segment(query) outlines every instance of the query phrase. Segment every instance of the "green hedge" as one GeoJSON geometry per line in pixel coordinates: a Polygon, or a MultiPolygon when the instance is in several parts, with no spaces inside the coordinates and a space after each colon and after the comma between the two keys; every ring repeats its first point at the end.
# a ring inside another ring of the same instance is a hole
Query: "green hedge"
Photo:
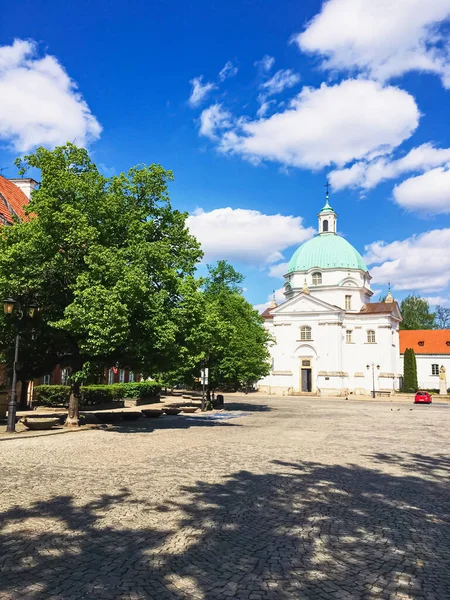
{"type": "Polygon", "coordinates": [[[155,396],[159,396],[161,392],[162,386],[161,382],[153,381],[143,381],[139,382],[118,384],[114,384],[110,387],[120,386],[121,390],[123,390],[123,397],[133,399],[142,399],[149,398],[155,396]]]}
{"type": "Polygon", "coordinates": [[[57,406],[66,406],[68,405],[70,390],[69,386],[57,385],[39,385],[34,388],[34,396],[35,404],[52,407],[57,406]]]}
{"type": "MultiPolygon", "coordinates": [[[[155,381],[142,381],[144,382],[126,383],[122,383],[107,385],[96,385],[82,386],[80,390],[81,394],[81,405],[82,407],[108,403],[121,400],[125,398],[138,399],[144,399],[159,395],[162,387],[160,383],[155,381]]],[[[62,406],[68,406],[70,391],[70,386],[54,385],[39,385],[34,388],[34,394],[35,404],[51,407],[62,406]]]]}

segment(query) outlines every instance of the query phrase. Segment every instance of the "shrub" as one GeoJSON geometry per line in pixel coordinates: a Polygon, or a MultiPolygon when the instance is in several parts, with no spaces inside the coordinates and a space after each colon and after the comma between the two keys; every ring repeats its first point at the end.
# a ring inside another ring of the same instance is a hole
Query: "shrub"
{"type": "Polygon", "coordinates": [[[404,353],[404,369],[403,390],[406,392],[416,392],[418,388],[417,375],[417,367],[415,354],[413,349],[407,348],[404,353]]]}
{"type": "Polygon", "coordinates": [[[122,400],[124,396],[123,391],[114,385],[92,385],[88,386],[82,386],[80,390],[81,396],[81,406],[90,406],[98,404],[103,404],[112,402],[122,400]]]}
{"type": "Polygon", "coordinates": [[[143,399],[155,396],[159,396],[162,388],[162,383],[155,381],[141,381],[143,382],[138,382],[122,384],[115,384],[115,385],[123,387],[124,391],[124,397],[132,399],[143,399]]]}
{"type": "Polygon", "coordinates": [[[34,388],[34,395],[35,403],[41,405],[50,407],[63,406],[67,406],[69,401],[70,387],[61,385],[39,385],[34,388]]]}
{"type": "MultiPolygon", "coordinates": [[[[116,384],[114,385],[97,385],[83,386],[80,388],[81,400],[81,405],[85,407],[99,404],[103,404],[121,400],[125,397],[125,393],[124,384],[116,384]]],[[[50,385],[41,385],[34,388],[34,392],[35,404],[51,407],[62,406],[68,406],[70,391],[70,386],[50,385]]]]}

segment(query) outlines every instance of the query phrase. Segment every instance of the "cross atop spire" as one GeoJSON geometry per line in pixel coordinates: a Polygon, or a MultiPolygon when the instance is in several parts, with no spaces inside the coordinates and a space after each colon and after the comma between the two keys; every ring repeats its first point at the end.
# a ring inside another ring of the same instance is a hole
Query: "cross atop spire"
{"type": "Polygon", "coordinates": [[[384,301],[386,303],[393,303],[394,301],[394,299],[391,293],[391,285],[389,281],[388,286],[388,293],[384,301]]]}

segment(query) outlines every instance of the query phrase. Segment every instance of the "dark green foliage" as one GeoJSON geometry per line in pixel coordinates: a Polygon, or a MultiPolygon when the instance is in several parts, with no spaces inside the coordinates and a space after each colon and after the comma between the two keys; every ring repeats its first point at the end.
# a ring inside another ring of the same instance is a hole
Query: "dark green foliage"
{"type": "MultiPolygon", "coordinates": [[[[114,385],[99,385],[81,386],[80,391],[81,405],[85,407],[108,403],[122,400],[125,396],[124,390],[122,384],[116,384],[114,385]]],[[[35,404],[49,407],[64,406],[68,406],[70,391],[70,386],[54,385],[41,385],[34,388],[34,392],[35,404]]]]}
{"type": "Polygon", "coordinates": [[[404,353],[404,368],[403,387],[403,391],[410,393],[412,392],[416,392],[418,388],[417,375],[417,369],[416,358],[415,353],[413,349],[407,348],[404,353]]]}
{"type": "Polygon", "coordinates": [[[110,387],[120,386],[123,397],[133,399],[142,399],[154,397],[159,396],[161,391],[162,387],[161,383],[156,381],[143,381],[141,382],[128,383],[120,384],[116,384],[110,387]]]}
{"type": "Polygon", "coordinates": [[[123,391],[120,387],[113,385],[91,385],[89,386],[82,386],[80,389],[81,405],[85,407],[88,406],[92,406],[98,404],[105,404],[116,401],[121,401],[124,397],[123,391]]]}
{"type": "Polygon", "coordinates": [[[52,407],[57,406],[67,406],[69,398],[70,388],[69,386],[57,385],[39,385],[34,388],[34,396],[35,404],[52,407]]]}

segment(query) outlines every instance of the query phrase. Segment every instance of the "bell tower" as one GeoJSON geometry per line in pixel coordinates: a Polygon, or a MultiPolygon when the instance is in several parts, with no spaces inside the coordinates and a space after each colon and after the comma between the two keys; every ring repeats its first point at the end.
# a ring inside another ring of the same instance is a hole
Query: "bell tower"
{"type": "Polygon", "coordinates": [[[318,231],[319,235],[326,234],[336,234],[337,228],[337,215],[333,209],[329,204],[329,184],[327,181],[326,188],[326,203],[318,215],[318,231]]]}

